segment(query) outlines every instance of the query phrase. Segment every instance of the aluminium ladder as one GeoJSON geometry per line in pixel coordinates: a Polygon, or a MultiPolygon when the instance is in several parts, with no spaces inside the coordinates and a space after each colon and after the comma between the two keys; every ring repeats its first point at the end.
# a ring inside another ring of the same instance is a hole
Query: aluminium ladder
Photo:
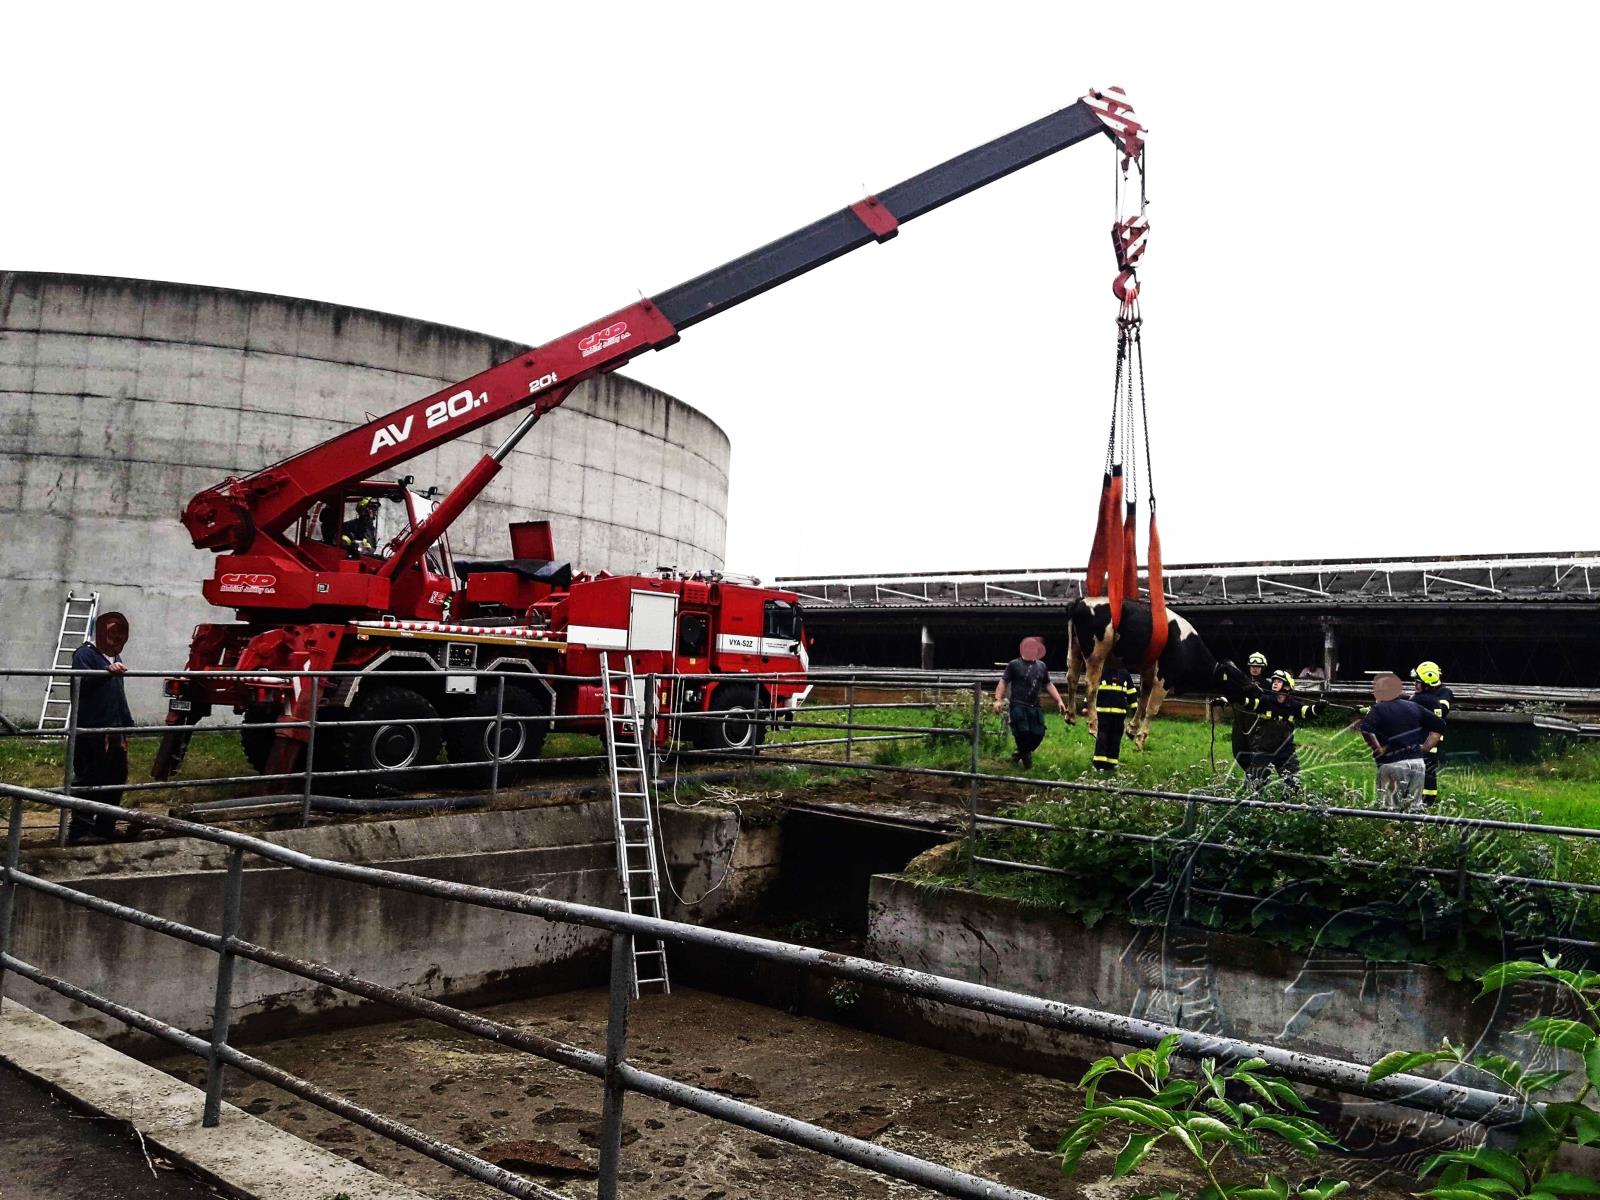
{"type": "MultiPolygon", "coordinates": [[[[71,670],[74,654],[80,645],[90,640],[98,612],[100,597],[99,592],[90,592],[86,598],[69,591],[64,607],[52,662],[52,671],[71,670]]],[[[38,731],[67,730],[71,716],[71,677],[52,675],[48,683],[38,723],[38,731]]]]}
{"type": "MultiPolygon", "coordinates": [[[[631,655],[623,657],[623,671],[613,672],[607,652],[600,655],[605,726],[605,743],[613,800],[614,829],[624,912],[661,918],[658,854],[654,830],[647,734],[640,714],[641,694],[631,655]],[[620,693],[613,689],[618,682],[626,689],[620,693]]],[[[670,992],[665,943],[661,938],[632,937],[633,995],[636,999],[646,985],[659,985],[662,993],[670,992]]]]}

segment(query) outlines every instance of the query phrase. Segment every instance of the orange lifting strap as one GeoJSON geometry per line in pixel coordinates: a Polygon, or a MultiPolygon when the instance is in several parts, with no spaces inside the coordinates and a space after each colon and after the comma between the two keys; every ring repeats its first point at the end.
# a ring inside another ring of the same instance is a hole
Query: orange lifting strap
{"type": "Polygon", "coordinates": [[[1109,599],[1114,624],[1119,620],[1123,601],[1126,597],[1124,563],[1125,544],[1119,526],[1119,518],[1123,505],[1124,480],[1120,466],[1114,468],[1111,474],[1111,485],[1101,517],[1106,545],[1106,568],[1105,593],[1109,599]]]}
{"type": "Polygon", "coordinates": [[[1101,494],[1097,514],[1094,535],[1086,573],[1084,596],[1100,596],[1105,594],[1106,568],[1107,555],[1106,538],[1107,513],[1110,505],[1111,475],[1108,470],[1103,476],[1101,494]]]}
{"type": "Polygon", "coordinates": [[[1152,623],[1152,636],[1141,668],[1148,671],[1158,661],[1167,643],[1169,631],[1168,617],[1165,601],[1161,546],[1154,505],[1152,501],[1148,540],[1147,560],[1148,582],[1152,623]]]}

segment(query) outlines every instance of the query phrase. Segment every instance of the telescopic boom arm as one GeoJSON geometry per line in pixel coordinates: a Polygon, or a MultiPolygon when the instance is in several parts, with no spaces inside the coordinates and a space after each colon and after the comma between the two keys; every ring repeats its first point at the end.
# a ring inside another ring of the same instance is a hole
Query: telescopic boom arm
{"type": "Polygon", "coordinates": [[[683,330],[861,246],[894,237],[900,225],[1100,132],[1109,134],[1127,154],[1138,154],[1143,133],[1119,89],[1091,93],[1072,105],[959,156],[673,288],[646,299],[246,477],[232,478],[192,498],[182,518],[197,547],[244,553],[262,535],[273,537],[299,518],[316,499],[358,482],[382,475],[409,460],[488,423],[531,406],[531,410],[495,451],[483,458],[380,568],[390,578],[418,559],[492,479],[512,448],[544,414],[559,406],[583,379],[614,370],[641,353],[670,346],[683,330]]]}

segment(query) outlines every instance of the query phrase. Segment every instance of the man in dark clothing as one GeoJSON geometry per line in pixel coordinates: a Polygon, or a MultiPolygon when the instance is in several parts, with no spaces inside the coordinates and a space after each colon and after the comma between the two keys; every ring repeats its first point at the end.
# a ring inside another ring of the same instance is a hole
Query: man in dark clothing
{"type": "Polygon", "coordinates": [[[1242,706],[1262,719],[1251,737],[1253,763],[1250,778],[1258,788],[1265,786],[1274,770],[1283,780],[1286,792],[1298,792],[1300,788],[1300,769],[1294,732],[1295,725],[1319,714],[1323,709],[1319,701],[1302,702],[1293,697],[1294,679],[1286,670],[1275,670],[1269,678],[1270,691],[1264,692],[1256,689],[1245,697],[1242,706]]]}
{"type": "MultiPolygon", "coordinates": [[[[1418,689],[1412,698],[1413,702],[1426,709],[1442,722],[1447,722],[1453,699],[1453,692],[1442,684],[1442,670],[1436,662],[1424,661],[1413,670],[1412,677],[1418,681],[1418,689]]],[[[1439,749],[1436,745],[1424,754],[1425,777],[1422,793],[1423,803],[1428,806],[1437,802],[1439,749]]]]}
{"type": "MultiPolygon", "coordinates": [[[[1254,745],[1262,719],[1259,714],[1247,708],[1237,699],[1233,699],[1230,705],[1232,712],[1231,747],[1235,761],[1248,778],[1257,767],[1254,745]]],[[[1268,686],[1268,659],[1262,651],[1251,652],[1247,661],[1247,683],[1265,692],[1268,686]]]]}
{"type": "Polygon", "coordinates": [[[378,534],[377,526],[379,505],[376,497],[362,496],[354,501],[355,516],[343,523],[341,542],[351,557],[376,554],[378,534]]]}
{"type": "Polygon", "coordinates": [[[1360,729],[1376,757],[1379,793],[1391,807],[1409,809],[1420,805],[1425,776],[1424,755],[1438,745],[1446,724],[1430,710],[1401,697],[1402,685],[1394,674],[1382,674],[1374,678],[1373,691],[1376,702],[1363,718],[1360,729]]]}
{"type": "Polygon", "coordinates": [[[1018,748],[1011,761],[1027,769],[1032,766],[1032,754],[1045,737],[1045,726],[1039,701],[1041,692],[1047,691],[1064,716],[1068,713],[1067,705],[1049,678],[1048,669],[1043,661],[1045,650],[1042,638],[1028,637],[1019,646],[1019,656],[1008,664],[995,692],[994,708],[996,713],[1006,712],[1009,697],[1009,721],[1018,748]]]}
{"type": "Polygon", "coordinates": [[[1092,761],[1094,769],[1108,773],[1115,773],[1119,765],[1121,745],[1127,720],[1133,713],[1136,706],[1137,689],[1129,672],[1120,666],[1109,665],[1105,668],[1096,696],[1098,724],[1092,761]]]}
{"type": "MultiPolygon", "coordinates": [[[[73,653],[73,670],[106,672],[102,675],[78,676],[77,733],[73,758],[73,777],[76,788],[107,787],[115,790],[90,792],[83,798],[120,806],[128,774],[126,735],[104,731],[133,725],[124,690],[125,665],[119,655],[129,636],[129,622],[122,613],[112,612],[101,615],[95,623],[93,642],[86,642],[73,653]]],[[[111,816],[88,816],[74,811],[69,826],[69,845],[91,834],[108,839],[115,836],[117,821],[111,816]]]]}

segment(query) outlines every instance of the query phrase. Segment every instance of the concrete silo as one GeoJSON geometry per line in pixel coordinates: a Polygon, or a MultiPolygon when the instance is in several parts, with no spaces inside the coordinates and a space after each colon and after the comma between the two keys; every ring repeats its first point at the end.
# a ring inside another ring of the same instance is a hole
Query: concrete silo
{"type": "MultiPolygon", "coordinates": [[[[0,623],[0,667],[47,667],[67,590],[100,591],[103,605],[127,611],[135,629],[126,657],[135,667],[181,667],[193,624],[220,616],[199,595],[213,556],[194,549],[177,516],[191,495],[231,474],[248,473],[525,350],[516,343],[417,320],[305,300],[152,281],[24,272],[0,272],[0,583],[6,619],[0,623]]],[[[500,475],[451,532],[458,553],[496,558],[509,554],[508,521],[550,517],[559,555],[581,569],[623,572],[673,565],[686,569],[722,567],[730,444],[722,430],[693,407],[614,373],[585,384],[521,443],[500,475]]],[[[453,485],[510,427],[500,421],[406,465],[421,484],[453,485]]],[[[0,678],[0,712],[31,721],[37,717],[44,681],[0,678]]],[[[154,680],[129,687],[136,718],[159,720],[163,710],[154,680]]]]}

